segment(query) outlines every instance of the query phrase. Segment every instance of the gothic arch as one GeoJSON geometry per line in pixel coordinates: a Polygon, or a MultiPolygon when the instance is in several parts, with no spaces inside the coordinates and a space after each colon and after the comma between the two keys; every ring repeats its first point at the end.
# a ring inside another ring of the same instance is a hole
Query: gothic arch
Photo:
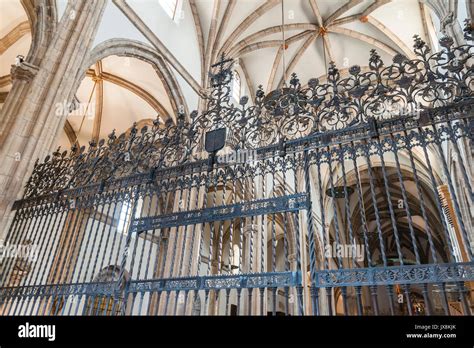
{"type": "Polygon", "coordinates": [[[55,33],[55,29],[57,25],[58,18],[57,17],[57,8],[55,0],[42,0],[40,6],[36,5],[34,0],[21,0],[21,3],[27,15],[30,26],[32,37],[32,41],[28,55],[26,60],[34,65],[39,65],[55,33]]]}
{"type": "MultiPolygon", "coordinates": [[[[34,0],[21,0],[21,3],[27,15],[32,37],[30,47],[25,61],[35,66],[39,66],[48,49],[48,47],[54,36],[57,23],[57,13],[55,0],[41,0],[41,6],[37,6],[34,0]]],[[[3,119],[0,125],[0,143],[2,145],[9,131],[15,122],[11,115],[17,112],[20,105],[16,100],[22,100],[25,96],[25,89],[22,82],[13,81],[12,72],[7,76],[12,84],[4,103],[2,110],[3,119]],[[13,101],[9,102],[10,98],[13,101]]]]}
{"type": "Polygon", "coordinates": [[[110,39],[96,46],[90,53],[88,58],[83,64],[79,73],[76,78],[76,86],[78,87],[88,68],[96,62],[107,57],[112,55],[135,58],[148,63],[153,66],[158,76],[162,82],[171,103],[176,118],[177,115],[182,104],[185,114],[188,114],[188,107],[180,86],[174,74],[160,55],[150,46],[136,40],[122,39],[110,39]]]}
{"type": "MultiPolygon", "coordinates": [[[[368,237],[375,236],[373,240],[368,240],[368,246],[374,262],[376,257],[380,257],[380,245],[374,222],[377,216],[380,220],[381,233],[385,244],[384,248],[387,258],[394,255],[394,240],[387,238],[390,236],[393,222],[388,214],[388,196],[387,191],[375,190],[374,196],[368,188],[369,182],[367,166],[360,165],[358,169],[359,182],[357,180],[354,168],[346,169],[345,174],[347,186],[355,190],[353,196],[348,198],[349,212],[347,212],[343,199],[334,201],[334,205],[337,212],[337,222],[339,230],[339,243],[348,243],[348,232],[349,220],[353,230],[352,232],[354,237],[362,235],[362,229],[367,230],[368,237]],[[353,197],[359,195],[359,189],[363,191],[361,197],[362,205],[353,197]],[[364,215],[366,220],[365,229],[360,215],[364,215]],[[376,208],[373,203],[374,199],[376,203],[376,208]]],[[[442,223],[439,219],[439,213],[435,202],[437,194],[428,178],[424,168],[417,167],[417,171],[419,187],[423,196],[423,205],[427,220],[422,219],[423,212],[417,196],[418,188],[408,186],[414,179],[411,169],[401,163],[400,173],[405,188],[408,206],[403,208],[401,214],[405,217],[403,210],[408,209],[411,215],[410,221],[411,227],[407,220],[395,218],[403,257],[414,257],[410,229],[413,228],[416,247],[420,255],[421,263],[430,263],[433,256],[428,251],[428,231],[433,241],[436,258],[445,262],[449,262],[449,256],[445,252],[443,248],[445,236],[442,231],[442,223]]],[[[385,179],[388,187],[391,200],[393,205],[403,200],[400,181],[395,164],[386,159],[385,168],[385,175],[381,174],[383,168],[372,160],[371,170],[375,187],[383,187],[385,179]]],[[[329,239],[336,237],[336,219],[332,199],[326,192],[331,187],[326,184],[323,191],[325,198],[324,212],[329,230],[329,239]]],[[[336,167],[333,171],[333,177],[339,176],[339,179],[333,181],[333,187],[343,187],[344,183],[341,177],[340,169],[336,167]]],[[[364,267],[368,267],[368,259],[364,259],[364,267]]],[[[365,242],[361,238],[360,243],[365,242]]]]}
{"type": "MultiPolygon", "coordinates": [[[[110,296],[101,296],[87,297],[85,305],[83,315],[120,315],[121,310],[121,306],[125,300],[123,294],[121,293],[117,302],[115,302],[114,298],[110,296]]],[[[115,282],[119,281],[121,272],[123,272],[124,284],[131,278],[126,268],[124,271],[119,265],[110,265],[105,267],[94,277],[93,282],[101,283],[102,282],[115,282]]]]}

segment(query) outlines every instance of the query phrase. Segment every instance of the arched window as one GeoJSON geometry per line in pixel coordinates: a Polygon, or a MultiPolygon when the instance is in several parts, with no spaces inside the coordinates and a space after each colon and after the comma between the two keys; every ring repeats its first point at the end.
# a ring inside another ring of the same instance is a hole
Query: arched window
{"type": "Polygon", "coordinates": [[[239,75],[237,71],[234,71],[233,75],[232,88],[232,97],[237,101],[241,100],[240,99],[241,89],[241,80],[239,75]]]}
{"type": "Polygon", "coordinates": [[[239,272],[240,250],[239,245],[237,244],[233,244],[232,253],[231,271],[233,274],[237,274],[239,272]]]}
{"type": "Polygon", "coordinates": [[[160,5],[161,5],[164,10],[169,16],[171,19],[176,20],[178,17],[180,10],[181,1],[177,0],[159,0],[160,5]]]}
{"type": "MultiPolygon", "coordinates": [[[[128,226],[130,222],[133,208],[133,203],[130,201],[124,201],[120,210],[119,217],[118,215],[117,230],[120,232],[125,234],[127,232],[128,226]]],[[[143,204],[143,199],[138,199],[137,204],[135,212],[135,218],[139,218],[140,216],[143,204]]]]}

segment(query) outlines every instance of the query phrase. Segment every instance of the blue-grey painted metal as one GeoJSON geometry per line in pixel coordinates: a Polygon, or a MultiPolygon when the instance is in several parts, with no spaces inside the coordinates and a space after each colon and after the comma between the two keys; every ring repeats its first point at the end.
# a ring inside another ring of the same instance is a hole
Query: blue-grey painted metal
{"type": "Polygon", "coordinates": [[[315,283],[317,287],[354,286],[382,285],[393,284],[413,284],[436,283],[442,283],[462,281],[470,281],[474,276],[474,261],[467,263],[436,264],[382,267],[349,269],[323,271],[317,272],[315,283]]]}
{"type": "Polygon", "coordinates": [[[306,208],[308,204],[308,196],[305,192],[297,194],[278,197],[245,202],[237,204],[226,205],[198,210],[180,212],[173,214],[162,215],[133,219],[131,223],[131,232],[139,232],[149,230],[173,227],[190,225],[198,223],[205,223],[217,221],[223,221],[238,218],[250,217],[260,215],[298,211],[306,208]]]}

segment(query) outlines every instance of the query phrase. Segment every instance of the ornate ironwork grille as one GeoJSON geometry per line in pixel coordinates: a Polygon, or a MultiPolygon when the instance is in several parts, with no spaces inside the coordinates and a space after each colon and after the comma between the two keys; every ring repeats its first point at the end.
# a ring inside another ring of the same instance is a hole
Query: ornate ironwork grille
{"type": "MultiPolygon", "coordinates": [[[[395,314],[470,314],[470,288],[474,277],[471,244],[473,222],[468,209],[473,206],[472,182],[464,163],[457,161],[457,172],[446,159],[448,154],[462,158],[464,148],[471,148],[474,135],[473,104],[473,47],[470,43],[455,48],[450,37],[441,39],[442,51],[432,54],[422,40],[415,38],[416,60],[397,55],[387,67],[373,50],[367,72],[355,65],[343,79],[335,66],[331,65],[325,82],[312,79],[303,87],[295,74],[286,86],[265,96],[260,87],[252,104],[244,96],[237,107],[232,104],[229,86],[233,61],[224,59],[213,67],[207,110],[203,114],[179,115],[176,123],[162,124],[158,118],[154,124],[91,144],[88,150],[73,147],[70,153],[57,151],[36,166],[25,190],[24,198],[14,203],[15,214],[5,245],[30,247],[28,257],[3,258],[0,289],[1,311],[4,315],[42,314],[53,315],[193,314],[262,315],[344,314],[348,315],[395,314]]],[[[470,42],[473,37],[468,25],[464,36],[470,42]]]]}

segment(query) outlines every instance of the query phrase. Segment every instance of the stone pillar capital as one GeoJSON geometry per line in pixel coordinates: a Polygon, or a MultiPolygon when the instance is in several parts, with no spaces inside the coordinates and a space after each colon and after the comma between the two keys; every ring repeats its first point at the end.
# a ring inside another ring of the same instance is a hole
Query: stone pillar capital
{"type": "Polygon", "coordinates": [[[450,11],[445,14],[445,15],[441,20],[441,32],[445,32],[447,27],[451,27],[454,23],[456,18],[454,12],[452,11],[450,11]]]}
{"type": "Polygon", "coordinates": [[[33,65],[26,62],[21,62],[19,63],[11,66],[10,74],[13,81],[18,80],[26,81],[27,82],[31,82],[36,75],[39,69],[39,68],[33,65]]]}
{"type": "Polygon", "coordinates": [[[249,234],[257,231],[257,227],[259,227],[255,224],[248,224],[250,225],[246,225],[243,229],[243,232],[244,236],[248,237],[249,234]]]}

